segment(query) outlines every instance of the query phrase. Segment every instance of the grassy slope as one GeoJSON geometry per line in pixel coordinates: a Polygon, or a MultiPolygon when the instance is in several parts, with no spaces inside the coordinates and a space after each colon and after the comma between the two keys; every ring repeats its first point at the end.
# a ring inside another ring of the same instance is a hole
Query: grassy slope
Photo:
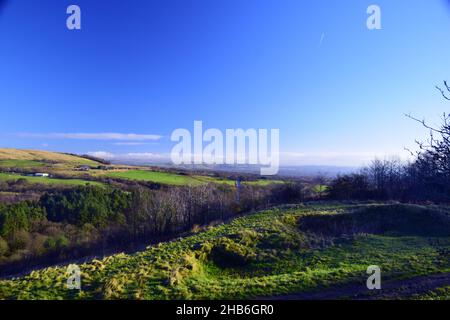
{"type": "Polygon", "coordinates": [[[416,295],[412,297],[413,299],[422,300],[450,300],[450,286],[446,286],[444,287],[438,288],[430,291],[427,293],[419,295],[416,295]]]}
{"type": "Polygon", "coordinates": [[[89,184],[99,186],[104,184],[97,182],[78,179],[61,179],[45,177],[41,177],[25,176],[14,174],[0,173],[0,181],[16,181],[19,179],[25,179],[27,182],[36,184],[57,185],[67,185],[80,186],[89,184]]]}
{"type": "Polygon", "coordinates": [[[14,149],[0,148],[0,167],[37,167],[47,165],[51,163],[63,164],[68,166],[85,165],[91,165],[95,166],[100,164],[98,162],[91,160],[75,156],[60,153],[34,150],[24,150],[14,149]]]}
{"type": "Polygon", "coordinates": [[[2,167],[6,167],[13,168],[11,167],[20,168],[34,168],[43,167],[45,164],[42,162],[34,160],[19,160],[10,159],[6,160],[0,160],[0,168],[2,167]]]}
{"type": "MultiPolygon", "coordinates": [[[[80,174],[73,169],[80,165],[98,166],[100,163],[95,161],[76,156],[53,152],[33,150],[25,150],[0,148],[0,170],[3,168],[19,168],[29,171],[52,172],[65,173],[69,176],[75,176],[80,174]]],[[[81,179],[61,179],[41,177],[31,177],[12,174],[4,172],[0,172],[0,177],[0,181],[15,181],[19,179],[24,179],[31,183],[77,186],[89,184],[99,186],[104,184],[97,182],[88,181],[81,179]]]]}
{"type": "MultiPolygon", "coordinates": [[[[144,170],[129,170],[127,171],[119,171],[106,174],[108,177],[152,182],[171,185],[199,185],[207,183],[217,183],[226,184],[234,186],[235,182],[234,180],[222,179],[206,176],[192,175],[194,176],[176,174],[176,173],[163,172],[144,170]]],[[[245,183],[256,185],[266,186],[272,183],[282,183],[282,181],[270,180],[258,180],[256,181],[250,181],[245,183]]]]}
{"type": "Polygon", "coordinates": [[[122,171],[112,172],[105,175],[109,177],[125,179],[145,181],[159,183],[173,185],[185,185],[192,184],[197,185],[201,183],[200,181],[189,176],[181,175],[170,173],[153,171],[141,170],[130,170],[128,171],[122,171]]]}
{"type": "MultiPolygon", "coordinates": [[[[56,172],[75,177],[80,176],[80,172],[73,170],[76,166],[83,165],[98,166],[99,163],[91,160],[75,156],[60,153],[32,150],[6,149],[0,148],[0,168],[15,168],[39,170],[46,172],[56,172]]],[[[176,174],[176,173],[152,171],[148,170],[136,170],[118,171],[106,173],[102,171],[95,172],[91,170],[83,173],[96,177],[106,176],[108,177],[144,181],[152,182],[176,186],[187,185],[199,185],[207,183],[217,183],[226,184],[234,186],[235,180],[222,179],[206,176],[192,175],[194,176],[176,174]]],[[[272,183],[281,183],[284,181],[266,180],[258,180],[254,181],[244,182],[253,185],[267,186],[272,183]]],[[[73,184],[78,184],[74,179],[73,184]]]]}
{"type": "Polygon", "coordinates": [[[161,244],[134,255],[119,254],[101,260],[81,265],[83,290],[79,292],[66,290],[66,268],[49,268],[16,280],[0,281],[0,298],[38,299],[43,298],[80,298],[195,299],[245,298],[301,292],[348,283],[365,283],[367,266],[375,264],[381,267],[383,279],[398,279],[427,274],[450,271],[450,261],[445,253],[450,249],[450,237],[442,238],[403,236],[361,235],[350,238],[344,238],[331,242],[299,231],[297,222],[302,216],[312,214],[332,214],[344,210],[343,206],[317,206],[286,209],[275,209],[236,219],[230,223],[210,228],[206,231],[183,239],[161,244]],[[233,246],[246,253],[247,260],[243,267],[225,267],[212,258],[211,248],[222,236],[233,240],[233,246]]]}

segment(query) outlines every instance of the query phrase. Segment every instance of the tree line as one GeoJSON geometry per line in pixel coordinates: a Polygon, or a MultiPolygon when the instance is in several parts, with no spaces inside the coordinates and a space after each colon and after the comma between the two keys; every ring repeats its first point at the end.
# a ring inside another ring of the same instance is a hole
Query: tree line
{"type": "MultiPolygon", "coordinates": [[[[446,203],[450,202],[450,115],[443,112],[441,125],[437,127],[431,126],[424,120],[418,119],[410,115],[406,115],[411,119],[416,121],[429,130],[429,137],[424,141],[416,141],[419,150],[411,153],[413,160],[406,163],[394,159],[388,160],[375,160],[368,166],[356,173],[339,176],[331,182],[328,192],[328,196],[333,199],[348,199],[364,200],[368,199],[381,200],[391,200],[446,203]]],[[[444,88],[437,87],[445,100],[450,101],[450,86],[444,81],[444,88]]]]}
{"type": "Polygon", "coordinates": [[[86,186],[69,189],[57,189],[45,193],[36,201],[23,201],[7,204],[0,204],[0,274],[25,266],[29,267],[34,263],[48,264],[70,258],[75,258],[95,254],[102,254],[109,250],[120,249],[126,250],[135,245],[169,238],[195,228],[218,220],[222,221],[240,214],[269,207],[277,204],[302,201],[310,195],[307,187],[298,183],[288,183],[268,186],[244,185],[238,190],[232,186],[216,184],[211,184],[154,189],[141,185],[132,186],[126,189],[86,186]]]}

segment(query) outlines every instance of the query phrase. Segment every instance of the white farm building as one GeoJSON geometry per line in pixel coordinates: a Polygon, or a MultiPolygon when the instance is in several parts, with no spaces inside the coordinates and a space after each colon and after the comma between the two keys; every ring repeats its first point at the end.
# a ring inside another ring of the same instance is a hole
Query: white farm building
{"type": "Polygon", "coordinates": [[[37,177],[49,177],[49,174],[47,173],[34,173],[33,175],[37,177]]]}

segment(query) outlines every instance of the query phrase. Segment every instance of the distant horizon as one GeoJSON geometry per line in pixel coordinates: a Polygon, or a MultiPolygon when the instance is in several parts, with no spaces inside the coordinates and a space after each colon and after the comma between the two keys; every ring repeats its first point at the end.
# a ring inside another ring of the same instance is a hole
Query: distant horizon
{"type": "MultiPolygon", "coordinates": [[[[0,146],[0,148],[36,151],[45,151],[50,152],[72,154],[80,156],[89,156],[97,158],[117,164],[151,165],[156,165],[160,164],[177,166],[171,163],[170,154],[137,153],[114,154],[102,151],[96,152],[78,152],[67,150],[61,150],[41,148],[17,148],[0,146]]],[[[374,160],[385,160],[398,159],[399,161],[406,162],[412,158],[402,158],[395,154],[391,155],[375,154],[368,153],[365,155],[366,160],[363,162],[351,164],[335,162],[324,163],[296,161],[291,158],[289,162],[283,161],[283,158],[281,154],[281,160],[280,167],[321,167],[360,168],[369,165],[374,160]]],[[[308,155],[303,154],[298,154],[297,157],[307,159],[308,155]]],[[[251,167],[252,165],[247,164],[241,165],[235,165],[237,167],[247,166],[251,167]]],[[[217,164],[215,166],[233,166],[233,165],[217,164]]],[[[333,154],[329,154],[330,158],[332,158],[333,154]]],[[[311,157],[314,155],[309,155],[311,157]]]]}
{"type": "MultiPolygon", "coordinates": [[[[127,154],[111,155],[113,154],[106,155],[101,152],[91,153],[87,153],[87,155],[92,156],[115,163],[154,164],[165,164],[172,165],[169,154],[148,154],[144,153],[140,154],[127,154]]],[[[334,167],[353,168],[364,167],[374,160],[378,159],[382,160],[397,159],[404,162],[409,159],[403,159],[395,155],[378,156],[374,155],[372,158],[369,154],[366,161],[359,163],[349,164],[345,163],[333,162],[326,163],[306,162],[302,160],[297,162],[291,159],[289,162],[284,162],[282,157],[281,160],[280,167],[306,167],[310,166],[321,167],[334,167]]],[[[216,164],[216,166],[247,166],[251,167],[256,165],[245,164],[243,165],[236,165],[216,164]]]]}
{"type": "MultiPolygon", "coordinates": [[[[130,160],[112,160],[110,164],[119,165],[125,165],[149,167],[170,168],[174,169],[208,171],[214,172],[245,173],[259,174],[259,166],[251,165],[175,165],[169,161],[153,162],[142,162],[130,160]]],[[[321,175],[330,177],[334,177],[340,174],[346,174],[356,172],[362,168],[362,166],[350,166],[328,165],[303,165],[299,164],[297,165],[293,164],[291,165],[280,165],[279,172],[274,176],[295,177],[311,177],[321,175]]]]}

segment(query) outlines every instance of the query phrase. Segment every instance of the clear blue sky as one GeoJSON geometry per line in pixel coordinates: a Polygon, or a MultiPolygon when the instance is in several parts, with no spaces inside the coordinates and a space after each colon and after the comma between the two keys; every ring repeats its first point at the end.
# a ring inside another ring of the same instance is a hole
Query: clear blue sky
{"type": "Polygon", "coordinates": [[[377,154],[404,154],[403,147],[413,147],[415,138],[425,137],[426,131],[402,115],[409,112],[438,123],[439,114],[450,109],[433,86],[450,77],[450,5],[445,0],[350,0],[345,2],[332,0],[137,0],[129,1],[107,0],[96,1],[88,0],[20,1],[8,0],[0,11],[0,108],[1,112],[0,147],[30,148],[82,153],[102,151],[114,154],[143,153],[167,153],[171,150],[170,133],[177,128],[192,128],[194,120],[202,120],[207,128],[280,128],[281,150],[286,158],[299,164],[323,164],[356,165],[377,154]],[[80,5],[82,12],[82,31],[69,31],[66,27],[66,8],[71,4],[80,5]],[[380,5],[382,12],[382,31],[366,29],[366,9],[371,4],[380,5]],[[102,133],[161,135],[161,140],[136,140],[130,138],[110,138],[102,133]]]}

